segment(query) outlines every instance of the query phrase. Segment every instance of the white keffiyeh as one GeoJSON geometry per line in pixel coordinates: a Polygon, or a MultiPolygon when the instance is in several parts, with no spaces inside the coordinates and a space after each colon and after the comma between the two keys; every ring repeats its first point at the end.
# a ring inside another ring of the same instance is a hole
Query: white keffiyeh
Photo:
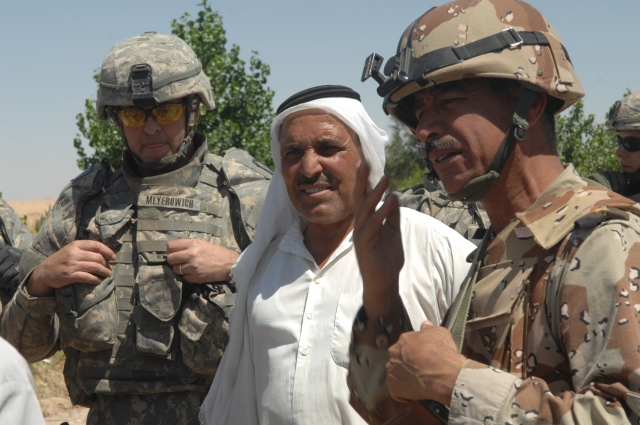
{"type": "Polygon", "coordinates": [[[256,268],[264,252],[271,242],[286,233],[299,214],[294,208],[288,196],[281,169],[280,156],[280,131],[283,121],[288,115],[302,110],[321,109],[338,118],[356,132],[360,140],[364,156],[370,170],[368,183],[371,189],[377,184],[383,175],[385,159],[385,146],[388,142],[388,135],[372,121],[359,100],[337,97],[313,100],[290,108],[277,115],[271,126],[271,151],[276,169],[270,184],[253,243],[241,255],[232,270],[233,280],[237,287],[237,296],[230,323],[230,340],[220,364],[212,386],[201,408],[200,417],[202,425],[235,424],[250,425],[259,423],[255,380],[254,365],[251,353],[247,312],[247,298],[256,268]]]}

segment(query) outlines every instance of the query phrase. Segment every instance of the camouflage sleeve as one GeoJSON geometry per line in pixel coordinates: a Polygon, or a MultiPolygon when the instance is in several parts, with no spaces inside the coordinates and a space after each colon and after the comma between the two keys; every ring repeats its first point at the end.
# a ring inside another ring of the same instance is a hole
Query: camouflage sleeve
{"type": "Polygon", "coordinates": [[[349,352],[350,361],[347,382],[351,393],[350,404],[369,424],[383,424],[409,406],[392,398],[386,385],[386,365],[388,358],[387,348],[396,343],[402,333],[412,330],[409,318],[403,306],[399,305],[397,309],[392,309],[384,317],[368,319],[364,307],[359,310],[352,331],[352,340],[349,352]]]}
{"type": "Polygon", "coordinates": [[[33,236],[28,228],[20,219],[13,210],[4,200],[0,199],[0,244],[3,243],[23,250],[27,249],[33,240],[33,236]]]}
{"type": "Polygon", "coordinates": [[[58,328],[58,318],[56,314],[56,301],[54,297],[31,297],[27,292],[24,286],[30,275],[30,273],[20,286],[12,299],[5,307],[0,318],[0,335],[15,347],[25,358],[30,364],[49,357],[59,349],[58,328]]]}
{"type": "Polygon", "coordinates": [[[574,391],[551,391],[546,381],[533,377],[523,380],[476,362],[468,361],[458,378],[452,398],[450,424],[480,423],[490,417],[498,424],[514,423],[525,424],[617,424],[638,423],[640,415],[640,328],[637,321],[640,308],[640,234],[627,222],[618,221],[605,224],[592,231],[579,229],[571,234],[571,253],[559,253],[550,281],[557,279],[559,292],[556,296],[557,307],[550,310],[550,324],[556,329],[571,366],[574,391]],[[571,258],[568,264],[562,258],[571,258]]]}
{"type": "Polygon", "coordinates": [[[32,244],[25,252],[19,265],[19,270],[25,277],[11,300],[4,308],[0,317],[0,335],[12,344],[30,363],[38,361],[48,357],[59,349],[58,332],[58,319],[56,315],[56,302],[55,297],[33,297],[28,294],[25,287],[33,271],[44,259],[58,250],[68,242],[69,228],[61,223],[75,222],[75,218],[69,219],[69,214],[76,214],[73,205],[62,202],[63,195],[72,189],[68,186],[45,219],[39,232],[32,244]]]}

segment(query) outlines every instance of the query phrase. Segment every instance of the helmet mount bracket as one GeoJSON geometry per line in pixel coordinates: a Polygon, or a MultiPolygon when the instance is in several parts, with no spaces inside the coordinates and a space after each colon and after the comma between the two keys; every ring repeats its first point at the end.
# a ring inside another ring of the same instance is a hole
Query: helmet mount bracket
{"type": "Polygon", "coordinates": [[[133,106],[145,106],[154,105],[157,103],[154,96],[154,93],[152,77],[152,69],[150,65],[145,63],[146,64],[137,64],[132,66],[130,71],[129,80],[132,93],[133,106]]]}

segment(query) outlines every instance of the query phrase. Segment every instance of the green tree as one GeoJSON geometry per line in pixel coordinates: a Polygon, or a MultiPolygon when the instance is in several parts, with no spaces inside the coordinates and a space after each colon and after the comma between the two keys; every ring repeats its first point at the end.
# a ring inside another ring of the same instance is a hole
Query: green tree
{"type": "Polygon", "coordinates": [[[413,186],[421,182],[423,173],[428,171],[427,166],[425,161],[417,156],[416,139],[414,135],[405,127],[396,120],[391,120],[390,124],[391,128],[390,142],[385,149],[386,159],[385,170],[385,174],[391,177],[390,191],[399,191],[413,186]]]}
{"type": "Polygon", "coordinates": [[[619,161],[615,154],[617,147],[615,133],[607,129],[604,123],[596,123],[594,114],[585,115],[583,101],[579,101],[567,111],[558,117],[556,121],[556,132],[560,157],[562,161],[566,163],[571,162],[576,168],[580,175],[584,176],[598,171],[609,170],[620,170],[619,161]]]}
{"type": "MultiPolygon", "coordinates": [[[[194,19],[187,12],[178,19],[171,22],[172,33],[181,38],[190,45],[202,63],[204,71],[209,78],[214,89],[216,109],[208,112],[202,107],[195,130],[206,135],[210,151],[219,155],[223,150],[233,147],[245,149],[260,161],[270,166],[274,165],[270,153],[270,123],[274,116],[272,105],[274,92],[266,86],[267,78],[270,74],[270,67],[258,58],[258,53],[253,51],[248,64],[239,57],[240,47],[234,44],[228,50],[226,35],[222,22],[222,17],[212,9],[207,0],[203,0],[199,5],[201,9],[194,19]]],[[[76,115],[76,122],[79,132],[73,142],[78,154],[77,164],[82,170],[98,162],[102,155],[108,155],[115,168],[120,167],[123,148],[118,128],[110,122],[98,121],[93,99],[86,99],[84,113],[76,115]],[[83,140],[87,140],[94,152],[88,154],[83,147],[83,140]]],[[[93,80],[99,81],[97,72],[93,80]]]]}

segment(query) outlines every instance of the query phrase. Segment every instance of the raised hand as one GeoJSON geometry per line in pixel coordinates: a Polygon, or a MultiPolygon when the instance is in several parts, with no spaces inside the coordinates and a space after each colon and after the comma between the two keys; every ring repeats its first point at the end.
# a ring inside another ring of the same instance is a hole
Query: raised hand
{"type": "Polygon", "coordinates": [[[197,284],[222,281],[229,281],[231,268],[240,254],[234,251],[213,243],[196,239],[179,239],[167,242],[167,262],[172,265],[175,273],[183,276],[185,282],[197,284]]]}
{"type": "Polygon", "coordinates": [[[367,164],[363,162],[358,171],[354,197],[356,217],[354,227],[354,243],[359,266],[363,280],[363,299],[364,307],[369,317],[378,316],[387,311],[399,300],[399,274],[404,264],[404,255],[400,224],[400,211],[397,197],[393,195],[388,195],[382,206],[375,210],[389,184],[389,178],[384,176],[372,191],[368,193],[367,186],[369,171],[367,164]]]}

